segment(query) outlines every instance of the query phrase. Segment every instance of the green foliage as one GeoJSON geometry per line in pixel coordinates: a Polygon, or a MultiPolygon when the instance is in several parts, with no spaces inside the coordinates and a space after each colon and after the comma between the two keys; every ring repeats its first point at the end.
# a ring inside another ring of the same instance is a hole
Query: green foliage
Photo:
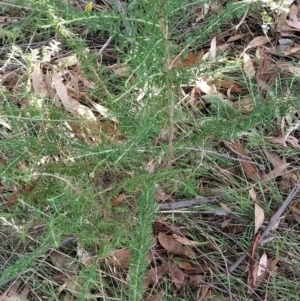
{"type": "MultiPolygon", "coordinates": [[[[281,93],[285,82],[282,78],[276,82],[274,90],[265,101],[261,99],[254,81],[235,73],[241,70],[241,61],[234,57],[228,59],[224,53],[219,53],[212,64],[200,63],[192,68],[170,69],[170,61],[180,53],[186,54],[200,48],[207,48],[208,42],[236,19],[241,19],[249,4],[242,2],[225,2],[218,13],[208,14],[203,23],[195,24],[196,14],[192,7],[205,3],[201,1],[161,1],[159,5],[155,0],[126,2],[128,19],[124,20],[116,10],[91,11],[77,10],[68,5],[61,6],[61,0],[21,1],[17,4],[30,7],[27,15],[15,25],[16,31],[0,29],[0,35],[5,43],[21,44],[25,40],[40,41],[54,35],[79,59],[81,68],[87,78],[95,84],[95,88],[88,91],[93,99],[113,112],[118,120],[118,138],[106,136],[99,132],[95,144],[88,144],[69,135],[64,122],[72,122],[78,125],[87,122],[70,115],[62,109],[54,107],[50,99],[44,98],[41,107],[34,104],[37,100],[26,83],[18,88],[14,96],[19,102],[15,105],[8,91],[1,90],[1,116],[12,126],[1,141],[1,153],[7,164],[0,167],[2,184],[24,188],[37,178],[32,192],[22,194],[17,204],[4,210],[1,214],[7,224],[0,224],[0,230],[12,239],[1,247],[6,253],[5,265],[1,266],[0,287],[4,287],[20,273],[26,274],[29,268],[34,268],[40,257],[45,258],[48,248],[58,248],[65,237],[74,237],[79,246],[88,251],[97,250],[95,255],[104,258],[114,250],[128,247],[132,252],[129,268],[128,287],[126,291],[104,276],[103,285],[115,298],[133,301],[143,300],[144,289],[142,283],[147,266],[145,260],[152,239],[152,225],[157,213],[155,198],[155,190],[157,186],[176,198],[194,198],[204,193],[205,189],[223,184],[222,168],[235,167],[239,164],[230,155],[221,153],[218,148],[220,140],[231,140],[243,136],[250,137],[248,147],[255,152],[267,143],[258,137],[272,131],[278,118],[299,109],[299,99],[296,92],[290,99],[281,101],[281,93]],[[191,108],[183,96],[183,89],[194,84],[196,77],[207,79],[229,78],[247,88],[253,101],[253,111],[245,113],[227,104],[218,96],[203,98],[207,106],[200,108],[191,108]],[[115,75],[89,48],[89,36],[100,38],[105,43],[111,36],[118,66],[123,64],[128,68],[126,76],[115,75]],[[110,201],[120,193],[125,193],[127,201],[113,208],[110,201]],[[151,174],[146,168],[150,161],[156,166],[151,174]],[[41,233],[33,232],[35,225],[42,225],[41,233]],[[126,33],[125,26],[131,27],[131,36],[126,33]],[[79,33],[82,28],[88,31],[84,37],[79,33]],[[17,232],[12,220],[22,229],[17,232]],[[19,246],[17,251],[12,249],[10,244],[19,246]],[[204,177],[208,183],[199,183],[204,177]]],[[[229,188],[222,190],[222,195],[237,216],[251,222],[253,205],[241,187],[249,187],[249,182],[244,176],[231,180],[229,188]]],[[[215,233],[215,229],[202,227],[200,214],[196,214],[196,218],[190,221],[187,215],[176,218],[177,223],[188,224],[196,239],[197,233],[208,235],[219,245],[233,252],[233,243],[215,233]]],[[[77,279],[81,286],[81,299],[96,287],[99,268],[99,262],[81,268],[77,279]]],[[[25,66],[24,74],[25,82],[30,83],[32,70],[36,61],[42,62],[42,54],[37,52],[26,53],[22,50],[18,55],[25,66]]],[[[239,237],[241,250],[249,248],[252,227],[248,227],[239,237]]],[[[234,276],[231,284],[245,301],[244,291],[239,288],[240,282],[234,276]]],[[[298,81],[294,78],[288,81],[290,90],[297,91],[298,81]]],[[[280,193],[270,184],[268,193],[279,199],[280,193]]],[[[171,288],[166,285],[166,299],[172,300],[171,288]]],[[[269,200],[265,202],[266,213],[275,205],[269,200]]],[[[298,155],[296,151],[286,150],[291,159],[298,155]]],[[[220,278],[224,287],[229,285],[228,278],[220,278]]],[[[48,288],[46,296],[54,295],[53,288],[48,288]]],[[[250,12],[255,10],[257,4],[250,4],[250,12]]],[[[208,206],[201,210],[206,213],[213,209],[208,206]]],[[[214,250],[210,255],[215,259],[219,254],[214,250]]],[[[282,248],[288,254],[288,247],[282,244],[282,248]]],[[[269,251],[274,252],[276,245],[269,251]]]]}

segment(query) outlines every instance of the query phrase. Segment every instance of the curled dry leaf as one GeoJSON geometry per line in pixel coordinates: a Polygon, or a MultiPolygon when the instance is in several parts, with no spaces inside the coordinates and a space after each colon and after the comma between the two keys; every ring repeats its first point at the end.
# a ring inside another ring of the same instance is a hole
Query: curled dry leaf
{"type": "Polygon", "coordinates": [[[16,204],[18,201],[20,197],[20,194],[17,192],[12,192],[12,193],[8,195],[6,202],[6,204],[9,208],[10,207],[16,204]]]}
{"type": "Polygon", "coordinates": [[[211,4],[209,3],[204,3],[201,7],[201,12],[199,13],[196,12],[197,17],[196,19],[196,23],[201,22],[199,21],[204,20],[205,16],[206,16],[210,9],[211,4]]]}
{"type": "Polygon", "coordinates": [[[126,199],[126,195],[123,193],[119,193],[118,195],[110,200],[111,203],[114,207],[119,205],[126,199]]]}
{"type": "Polygon", "coordinates": [[[224,44],[220,45],[216,48],[220,51],[224,51],[229,49],[232,45],[232,43],[226,43],[224,44]]]}
{"type": "Polygon", "coordinates": [[[252,287],[255,288],[259,286],[266,277],[268,274],[268,269],[270,269],[271,265],[271,260],[268,260],[266,253],[264,253],[260,259],[259,263],[256,263],[254,267],[253,268],[252,275],[253,273],[253,282],[252,287]]]}
{"type": "Polygon", "coordinates": [[[299,209],[295,206],[293,206],[292,209],[293,214],[295,219],[297,223],[300,223],[300,209],[299,209]]]}
{"type": "Polygon", "coordinates": [[[182,244],[186,246],[196,246],[198,245],[203,243],[201,243],[196,241],[192,241],[186,238],[187,237],[182,237],[175,234],[173,234],[174,239],[182,244]]]}
{"type": "Polygon", "coordinates": [[[120,249],[120,250],[113,251],[108,260],[108,264],[112,265],[116,267],[122,267],[124,268],[128,266],[129,259],[131,254],[131,251],[128,249],[120,249]]]}
{"type": "Polygon", "coordinates": [[[228,38],[227,43],[232,42],[243,38],[248,35],[246,34],[248,33],[242,33],[229,37],[229,40],[228,38]]]}
{"type": "Polygon", "coordinates": [[[211,42],[211,45],[209,51],[209,59],[215,59],[216,55],[216,51],[217,47],[216,42],[216,37],[214,37],[211,42]]]}
{"type": "MultiPolygon", "coordinates": [[[[97,121],[97,119],[91,110],[87,107],[83,105],[79,104],[77,110],[77,114],[83,117],[88,120],[95,121],[97,121]]],[[[75,101],[75,99],[73,98],[69,98],[71,99],[75,101]]]]}
{"type": "Polygon", "coordinates": [[[249,55],[245,53],[243,55],[243,70],[247,76],[251,78],[254,77],[255,77],[256,71],[253,63],[249,55]]]}
{"type": "Polygon", "coordinates": [[[169,252],[176,255],[181,255],[186,256],[189,258],[194,258],[196,255],[193,250],[187,247],[188,246],[183,246],[180,242],[176,241],[171,235],[167,235],[161,232],[159,232],[158,236],[158,240],[162,247],[166,249],[169,252]]]}
{"type": "Polygon", "coordinates": [[[275,168],[287,162],[286,161],[284,158],[282,159],[276,154],[270,151],[266,150],[264,150],[264,152],[268,160],[273,166],[275,168]]]}
{"type": "Polygon", "coordinates": [[[257,37],[256,37],[251,41],[250,42],[247,46],[246,49],[249,49],[254,47],[258,47],[268,43],[270,41],[268,37],[266,36],[259,36],[257,37]]]}
{"type": "Polygon", "coordinates": [[[65,254],[54,249],[53,248],[49,254],[49,256],[54,266],[67,272],[68,273],[76,273],[79,267],[79,265],[73,260],[75,259],[65,254]]]}
{"type": "Polygon", "coordinates": [[[242,88],[237,84],[230,81],[224,80],[219,81],[221,82],[217,82],[217,85],[219,85],[223,88],[228,89],[230,89],[231,92],[240,93],[242,92],[242,88]]]}
{"type": "Polygon", "coordinates": [[[66,86],[62,83],[62,72],[58,72],[60,73],[55,73],[52,77],[52,83],[55,89],[58,96],[66,110],[72,113],[72,114],[76,114],[79,106],[79,102],[76,100],[69,97],[68,94],[66,86]]]}
{"type": "Polygon", "coordinates": [[[254,203],[258,200],[257,199],[256,193],[253,187],[251,187],[249,191],[248,191],[251,198],[254,203]]]}
{"type": "Polygon", "coordinates": [[[201,60],[204,54],[202,50],[199,51],[195,53],[189,53],[188,55],[182,54],[181,54],[174,59],[171,59],[169,63],[171,66],[172,67],[177,68],[192,67],[197,65],[201,60]]]}
{"type": "Polygon", "coordinates": [[[178,267],[176,266],[170,266],[169,268],[169,272],[171,280],[175,286],[178,290],[182,288],[182,287],[185,283],[186,274],[178,267]]]}
{"type": "Polygon", "coordinates": [[[113,64],[113,65],[108,66],[108,70],[109,69],[115,73],[117,75],[122,77],[127,76],[128,76],[130,70],[129,66],[128,66],[125,64],[120,64],[122,65],[117,64],[113,64]]]}
{"type": "Polygon", "coordinates": [[[294,21],[286,20],[286,24],[289,26],[298,30],[300,30],[300,22],[298,21],[294,21]]]}
{"type": "Polygon", "coordinates": [[[265,183],[267,183],[271,180],[277,178],[277,177],[282,175],[287,172],[287,169],[290,164],[291,163],[284,163],[276,167],[271,171],[267,174],[262,177],[262,181],[265,183]]]}
{"type": "Polygon", "coordinates": [[[36,95],[47,95],[47,91],[46,86],[44,81],[42,71],[41,73],[40,63],[35,63],[32,75],[32,81],[33,89],[36,95]]]}
{"type": "Polygon", "coordinates": [[[186,270],[192,270],[194,269],[190,262],[186,260],[182,260],[180,259],[176,261],[177,264],[181,269],[186,270]]]}
{"type": "Polygon", "coordinates": [[[163,266],[158,266],[154,268],[152,268],[146,272],[145,278],[143,282],[143,286],[147,287],[152,286],[157,284],[159,280],[162,276],[165,270],[165,267],[163,266]]]}
{"type": "Polygon", "coordinates": [[[200,298],[199,297],[197,301],[202,301],[211,300],[212,294],[211,287],[210,289],[210,284],[207,284],[203,286],[200,298]]]}
{"type": "Polygon", "coordinates": [[[298,139],[292,136],[288,136],[287,138],[283,137],[266,137],[267,140],[273,143],[279,144],[285,146],[286,146],[286,142],[290,143],[293,147],[300,149],[300,147],[298,139]]]}
{"type": "Polygon", "coordinates": [[[188,236],[189,235],[187,231],[183,227],[181,228],[174,228],[174,226],[172,224],[165,221],[158,220],[154,222],[154,225],[155,233],[163,232],[166,233],[174,234],[174,233],[178,235],[184,236],[188,236]]]}
{"type": "Polygon", "coordinates": [[[195,288],[200,285],[200,284],[202,281],[204,277],[204,275],[191,275],[188,280],[189,285],[193,288],[195,288]]]}
{"type": "Polygon", "coordinates": [[[255,217],[255,224],[254,235],[256,234],[263,223],[264,219],[264,212],[262,208],[256,203],[254,205],[255,209],[254,213],[255,217]]]}
{"type": "Polygon", "coordinates": [[[277,68],[283,71],[285,71],[289,72],[298,77],[300,77],[300,72],[299,67],[293,65],[293,64],[286,62],[277,62],[276,65],[277,68]]]}
{"type": "Polygon", "coordinates": [[[241,159],[240,163],[243,171],[248,177],[255,180],[260,178],[260,173],[257,167],[252,161],[250,157],[241,144],[237,141],[230,143],[226,141],[223,141],[223,142],[227,149],[228,149],[237,155],[239,159],[241,159]]]}
{"type": "Polygon", "coordinates": [[[294,2],[289,8],[289,16],[292,21],[297,22],[298,20],[298,12],[299,14],[298,4],[297,6],[294,2]]]}
{"type": "Polygon", "coordinates": [[[266,271],[267,263],[267,256],[265,252],[260,259],[259,264],[258,270],[257,271],[257,275],[255,276],[259,277],[266,271]]]}
{"type": "Polygon", "coordinates": [[[0,295],[0,301],[22,301],[27,300],[27,298],[30,292],[30,288],[28,284],[25,284],[27,283],[21,285],[21,283],[20,281],[16,281],[10,288],[11,289],[5,292],[5,293],[0,295]],[[18,294],[17,295],[17,291],[21,288],[19,287],[22,287],[22,291],[18,294]]]}

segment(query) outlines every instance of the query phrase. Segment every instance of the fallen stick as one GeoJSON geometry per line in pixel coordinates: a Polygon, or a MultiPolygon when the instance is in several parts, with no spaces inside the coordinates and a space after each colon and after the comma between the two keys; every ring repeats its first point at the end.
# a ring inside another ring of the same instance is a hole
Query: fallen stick
{"type": "Polygon", "coordinates": [[[161,204],[159,207],[160,211],[170,211],[188,207],[197,206],[207,203],[212,203],[217,202],[217,198],[214,196],[210,196],[208,197],[201,197],[193,199],[187,200],[179,200],[173,203],[161,204]]]}
{"type": "MultiPolygon", "coordinates": [[[[258,245],[262,243],[264,239],[275,226],[278,221],[286,208],[287,207],[298,192],[300,188],[300,184],[296,184],[291,191],[288,196],[270,220],[268,225],[263,232],[258,242],[258,245]]],[[[249,254],[249,252],[245,252],[238,260],[229,267],[229,273],[231,273],[246,259],[249,254]]]]}

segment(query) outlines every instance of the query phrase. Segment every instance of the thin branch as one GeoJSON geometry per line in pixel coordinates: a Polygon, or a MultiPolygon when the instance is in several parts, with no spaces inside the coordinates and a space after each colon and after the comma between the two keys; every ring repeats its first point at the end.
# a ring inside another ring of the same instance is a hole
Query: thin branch
{"type": "Polygon", "coordinates": [[[173,203],[163,204],[161,204],[159,208],[161,212],[162,211],[171,211],[179,209],[184,208],[195,206],[197,206],[208,203],[212,203],[217,202],[217,200],[215,196],[210,196],[208,197],[201,197],[193,199],[187,200],[179,200],[173,203]]]}
{"type": "MultiPolygon", "coordinates": [[[[300,189],[300,184],[296,184],[291,191],[286,199],[282,204],[280,207],[272,217],[268,225],[263,232],[258,243],[258,244],[262,244],[263,240],[275,226],[278,221],[286,208],[290,203],[300,189]]],[[[249,252],[245,252],[238,260],[229,267],[229,272],[231,273],[246,259],[249,254],[249,252]]]]}

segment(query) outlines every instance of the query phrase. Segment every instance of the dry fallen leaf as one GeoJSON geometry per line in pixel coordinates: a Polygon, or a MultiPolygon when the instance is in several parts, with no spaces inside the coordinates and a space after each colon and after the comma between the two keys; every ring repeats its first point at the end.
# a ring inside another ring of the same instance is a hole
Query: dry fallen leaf
{"type": "Polygon", "coordinates": [[[177,265],[182,269],[185,270],[192,270],[194,269],[192,265],[189,261],[180,259],[176,260],[177,265]]]}
{"type": "Polygon", "coordinates": [[[253,268],[252,274],[253,278],[253,282],[252,284],[253,288],[255,288],[259,286],[266,277],[268,273],[268,269],[270,266],[271,262],[272,261],[268,260],[266,253],[264,253],[260,259],[259,263],[255,263],[255,265],[253,268]]]}
{"type": "Polygon", "coordinates": [[[222,80],[218,82],[217,81],[216,85],[221,87],[225,89],[229,89],[231,92],[238,93],[242,93],[242,88],[237,84],[233,82],[226,80],[222,80]]]}
{"type": "Polygon", "coordinates": [[[256,234],[263,223],[264,219],[264,212],[262,208],[256,203],[254,205],[255,209],[254,213],[255,217],[255,224],[254,235],[256,234]]]}
{"type": "Polygon", "coordinates": [[[286,163],[286,160],[284,158],[282,159],[276,154],[270,151],[266,150],[264,150],[264,152],[268,160],[273,166],[274,168],[278,167],[278,166],[286,163]]]}
{"type": "Polygon", "coordinates": [[[276,167],[267,174],[262,177],[262,181],[265,183],[267,183],[271,180],[277,178],[277,177],[282,175],[287,172],[287,169],[290,164],[291,163],[284,163],[276,167]]]}
{"type": "Polygon", "coordinates": [[[287,25],[292,27],[298,30],[300,30],[300,22],[298,21],[294,21],[286,20],[286,23],[287,25]]]}
{"type": "Polygon", "coordinates": [[[238,141],[235,141],[231,143],[224,141],[224,145],[231,151],[237,155],[239,159],[241,159],[240,163],[243,171],[248,177],[254,180],[259,179],[260,177],[260,173],[257,167],[252,161],[248,154],[243,147],[238,141]]]}
{"type": "Polygon", "coordinates": [[[51,260],[53,265],[58,268],[67,272],[68,273],[76,273],[79,267],[79,265],[73,260],[75,259],[61,252],[54,249],[53,248],[49,254],[49,256],[51,260]]]}
{"type": "Polygon", "coordinates": [[[267,264],[267,256],[265,252],[260,259],[259,263],[259,267],[258,268],[256,277],[260,277],[266,270],[267,264]]]}
{"type": "Polygon", "coordinates": [[[184,245],[189,246],[196,246],[200,244],[203,244],[201,243],[196,241],[192,241],[186,238],[187,237],[182,237],[175,234],[173,234],[174,239],[184,245]]]}
{"type": "Polygon", "coordinates": [[[172,282],[175,286],[177,290],[181,289],[182,287],[185,283],[186,274],[178,267],[176,266],[170,266],[169,269],[170,277],[172,282]]]}
{"type": "Polygon", "coordinates": [[[52,77],[52,83],[55,89],[57,94],[63,105],[66,109],[68,111],[75,115],[77,114],[79,103],[78,101],[69,97],[66,86],[62,83],[62,77],[63,73],[61,72],[57,73],[55,73],[52,77]]]}
{"type": "Polygon", "coordinates": [[[119,205],[126,199],[126,195],[123,193],[119,193],[118,195],[110,200],[111,203],[114,207],[119,205]]]}
{"type": "Polygon", "coordinates": [[[199,286],[202,281],[204,277],[204,275],[191,275],[189,278],[188,282],[191,287],[191,288],[195,288],[199,286]]]}
{"type": "Polygon", "coordinates": [[[111,253],[109,260],[108,258],[108,263],[116,267],[122,267],[124,268],[128,266],[129,259],[131,254],[131,251],[128,249],[121,249],[115,251],[111,253]]]}
{"type": "Polygon", "coordinates": [[[247,76],[251,78],[255,77],[256,71],[253,63],[249,55],[245,53],[243,55],[243,70],[247,76]]]}
{"type": "Polygon", "coordinates": [[[268,37],[264,36],[258,36],[256,37],[249,43],[244,51],[251,48],[256,47],[262,46],[263,45],[269,42],[270,41],[268,37]]]}
{"type": "Polygon", "coordinates": [[[10,207],[16,204],[18,201],[20,197],[20,194],[17,192],[12,192],[12,193],[8,195],[6,202],[6,204],[9,208],[10,207]]]}
{"type": "Polygon", "coordinates": [[[249,194],[251,198],[254,203],[257,201],[257,196],[255,191],[253,187],[251,187],[248,192],[249,192],[249,194]]]}
{"type": "Polygon", "coordinates": [[[28,294],[29,296],[30,289],[29,285],[25,283],[22,286],[20,281],[16,281],[10,288],[10,289],[3,294],[0,295],[0,301],[22,301],[27,300],[28,294]],[[18,295],[17,291],[19,290],[20,286],[22,287],[22,290],[18,295]]]}
{"type": "Polygon", "coordinates": [[[154,286],[158,283],[159,280],[162,276],[165,270],[165,267],[163,266],[158,266],[154,268],[152,268],[146,272],[145,278],[143,282],[143,286],[145,287],[154,286]]]}
{"type": "Polygon", "coordinates": [[[286,146],[286,142],[290,143],[293,147],[300,149],[300,145],[298,139],[292,136],[288,136],[287,138],[283,137],[266,137],[267,140],[273,143],[280,144],[284,146],[286,146]]]}
{"type": "Polygon", "coordinates": [[[299,14],[298,4],[297,6],[294,2],[289,8],[289,16],[292,21],[297,22],[298,20],[298,12],[299,14]]]}
{"type": "Polygon", "coordinates": [[[197,299],[197,301],[201,301],[212,300],[211,298],[212,292],[210,286],[210,284],[205,284],[207,285],[204,285],[201,292],[201,296],[197,299]]]}
{"type": "Polygon", "coordinates": [[[159,232],[158,236],[158,240],[162,247],[166,249],[169,252],[176,255],[181,255],[186,256],[189,258],[193,258],[196,256],[192,249],[191,249],[186,246],[184,246],[180,243],[175,240],[171,235],[167,235],[161,232],[159,232]]]}
{"type": "Polygon", "coordinates": [[[216,37],[214,37],[211,42],[211,45],[209,51],[209,58],[210,60],[215,59],[216,55],[216,51],[217,47],[216,42],[216,37]]]}
{"type": "Polygon", "coordinates": [[[36,95],[47,95],[47,92],[46,85],[43,79],[43,75],[41,71],[40,64],[41,63],[35,63],[34,68],[32,74],[32,81],[33,89],[36,95]]]}
{"type": "Polygon", "coordinates": [[[171,59],[169,63],[173,65],[170,67],[177,68],[192,67],[198,65],[201,60],[203,56],[203,51],[201,50],[195,53],[190,53],[186,55],[182,54],[181,54],[177,57],[175,59],[171,59]]]}
{"type": "Polygon", "coordinates": [[[198,8],[201,8],[201,12],[199,13],[196,12],[197,17],[196,19],[196,23],[201,22],[199,21],[204,20],[205,16],[206,16],[210,9],[211,4],[209,3],[204,3],[203,5],[198,8]]]}

